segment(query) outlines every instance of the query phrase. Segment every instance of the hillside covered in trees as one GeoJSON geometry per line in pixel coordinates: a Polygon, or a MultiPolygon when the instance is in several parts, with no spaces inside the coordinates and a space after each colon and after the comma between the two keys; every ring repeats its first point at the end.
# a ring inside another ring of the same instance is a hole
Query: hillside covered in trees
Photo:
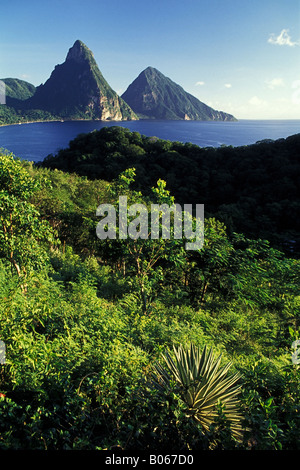
{"type": "Polygon", "coordinates": [[[139,74],[139,75],[129,86],[122,96],[124,100],[134,111],[137,115],[143,119],[180,120],[214,120],[235,121],[234,116],[224,112],[215,110],[187,92],[179,85],[164,75],[154,67],[148,67],[139,74]]]}
{"type": "Polygon", "coordinates": [[[263,141],[256,144],[240,147],[223,146],[219,148],[208,147],[202,148],[194,144],[168,141],[152,137],[147,137],[120,127],[106,127],[98,131],[80,135],[69,143],[69,147],[58,152],[56,156],[50,155],[43,161],[42,166],[70,172],[93,179],[103,179],[110,182],[117,177],[119,173],[131,167],[136,169],[136,179],[133,187],[148,195],[159,178],[165,180],[168,188],[179,204],[204,204],[206,214],[224,222],[229,232],[242,232],[253,238],[263,238],[272,242],[276,247],[293,254],[299,254],[300,246],[300,193],[300,159],[300,134],[274,141],[263,141]]]}
{"type": "Polygon", "coordinates": [[[121,128],[107,128],[79,137],[55,157],[51,155],[40,165],[20,160],[4,151],[0,154],[0,341],[0,449],[43,450],[103,450],[148,451],[152,453],[191,453],[203,450],[299,450],[299,299],[299,261],[296,251],[279,249],[283,241],[298,234],[296,211],[300,209],[296,177],[299,172],[299,135],[281,141],[240,148],[202,149],[193,145],[148,138],[121,128]],[[95,231],[100,219],[95,213],[100,204],[109,203],[118,212],[119,197],[126,195],[129,205],[140,203],[150,208],[151,204],[205,204],[204,245],[200,250],[186,251],[184,239],[98,238],[95,231]],[[292,216],[288,218],[284,210],[291,210],[292,216]]]}

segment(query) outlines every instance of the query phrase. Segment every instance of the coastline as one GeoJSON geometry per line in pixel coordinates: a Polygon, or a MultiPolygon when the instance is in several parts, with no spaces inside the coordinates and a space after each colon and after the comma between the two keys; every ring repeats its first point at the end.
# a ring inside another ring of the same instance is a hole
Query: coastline
{"type": "MultiPolygon", "coordinates": [[[[62,122],[60,123],[67,122],[74,122],[78,121],[87,122],[97,121],[102,122],[112,122],[112,120],[108,120],[92,119],[79,119],[81,118],[75,119],[64,119],[54,118],[56,119],[38,120],[20,122],[8,123],[4,124],[0,124],[0,127],[3,127],[17,125],[29,124],[38,123],[55,122],[57,123],[62,122]]],[[[114,121],[117,122],[125,122],[130,120],[121,120],[119,121],[114,121]]]]}
{"type": "MultiPolygon", "coordinates": [[[[69,122],[91,122],[95,121],[100,122],[120,122],[143,121],[155,121],[172,122],[172,120],[165,119],[167,120],[144,119],[132,120],[128,119],[120,120],[104,120],[93,118],[95,119],[82,119],[78,118],[74,119],[70,119],[53,118],[55,119],[37,120],[20,122],[4,123],[0,123],[0,128],[4,127],[27,124],[52,122],[57,123],[62,122],[60,123],[69,122]]],[[[224,121],[206,120],[200,121],[194,120],[190,120],[190,122],[205,122],[203,123],[210,122],[220,123],[239,122],[276,122],[295,122],[300,121],[300,119],[292,118],[294,119],[284,118],[286,119],[279,118],[267,119],[269,118],[262,119],[246,118],[242,118],[235,121],[224,121]]],[[[180,120],[176,120],[176,122],[180,122],[180,120]]],[[[299,131],[300,134],[300,128],[299,131]]]]}
{"type": "Polygon", "coordinates": [[[131,119],[113,120],[111,119],[103,120],[95,118],[91,119],[77,118],[72,119],[72,118],[63,119],[63,118],[56,117],[52,119],[43,119],[28,121],[19,121],[11,123],[1,123],[0,126],[1,127],[11,126],[16,125],[31,124],[36,123],[57,122],[57,123],[62,122],[90,122],[94,121],[103,122],[122,122],[137,121],[140,119],[130,120],[131,119]]]}
{"type": "Polygon", "coordinates": [[[30,124],[35,123],[52,122],[64,122],[64,121],[57,119],[49,120],[50,119],[46,120],[38,120],[30,121],[18,122],[10,123],[0,124],[0,127],[4,127],[16,125],[30,124]]]}

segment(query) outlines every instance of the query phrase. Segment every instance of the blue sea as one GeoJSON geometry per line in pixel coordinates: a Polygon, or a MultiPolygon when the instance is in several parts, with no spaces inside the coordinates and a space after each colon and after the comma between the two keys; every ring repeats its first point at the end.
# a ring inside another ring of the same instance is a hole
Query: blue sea
{"type": "Polygon", "coordinates": [[[287,137],[291,135],[300,133],[300,120],[242,120],[235,122],[191,121],[164,121],[141,120],[135,121],[114,122],[92,121],[43,122],[4,126],[0,127],[0,147],[11,152],[17,157],[35,162],[41,161],[49,154],[55,155],[59,149],[66,148],[71,140],[81,133],[86,133],[107,126],[121,126],[148,136],[153,136],[171,141],[190,142],[201,147],[217,147],[224,145],[240,146],[253,144],[260,140],[269,139],[274,140],[287,137]]]}

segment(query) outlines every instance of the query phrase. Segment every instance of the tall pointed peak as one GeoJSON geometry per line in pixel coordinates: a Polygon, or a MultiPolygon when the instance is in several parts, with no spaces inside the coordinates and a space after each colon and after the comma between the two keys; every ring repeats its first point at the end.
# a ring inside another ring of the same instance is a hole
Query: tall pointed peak
{"type": "Polygon", "coordinates": [[[182,119],[183,120],[236,120],[233,116],[223,112],[215,110],[199,100],[187,92],[179,85],[164,75],[156,68],[148,66],[129,86],[122,96],[123,100],[130,106],[132,110],[143,118],[170,120],[182,119]]]}
{"type": "Polygon", "coordinates": [[[50,77],[44,84],[37,88],[36,92],[27,102],[28,109],[42,109],[48,111],[56,116],[71,119],[76,118],[110,120],[115,120],[136,119],[137,117],[131,109],[117,94],[110,86],[101,73],[91,50],[81,40],[77,40],[69,50],[65,62],[56,66],[55,67],[50,77]]]}
{"type": "Polygon", "coordinates": [[[157,71],[156,70],[154,67],[150,66],[148,66],[144,71],[144,73],[148,71],[151,72],[157,71]]]}
{"type": "Polygon", "coordinates": [[[149,75],[158,75],[162,73],[160,72],[155,68],[151,66],[148,66],[142,73],[142,74],[149,75]]]}
{"type": "Polygon", "coordinates": [[[74,60],[77,62],[81,62],[87,60],[93,59],[94,57],[92,52],[82,41],[78,40],[76,40],[72,47],[69,50],[65,61],[74,60]]]}
{"type": "Polygon", "coordinates": [[[168,77],[164,76],[159,70],[151,66],[148,66],[146,69],[141,72],[140,77],[140,78],[144,78],[146,81],[151,82],[165,80],[169,80],[168,77]]]}

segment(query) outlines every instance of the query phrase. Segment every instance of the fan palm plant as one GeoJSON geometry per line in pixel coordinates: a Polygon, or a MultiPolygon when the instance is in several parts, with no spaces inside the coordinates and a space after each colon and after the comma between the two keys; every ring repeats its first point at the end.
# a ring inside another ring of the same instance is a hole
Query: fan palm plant
{"type": "Polygon", "coordinates": [[[215,358],[213,352],[205,347],[202,352],[195,345],[191,344],[189,348],[184,348],[181,344],[177,349],[174,345],[174,360],[168,352],[163,355],[165,367],[158,363],[155,364],[152,376],[152,384],[157,390],[164,391],[170,390],[172,382],[175,385],[180,397],[186,406],[186,412],[187,416],[191,417],[201,424],[204,430],[208,431],[210,427],[216,420],[220,403],[223,405],[223,411],[230,424],[232,434],[236,439],[241,439],[242,435],[242,430],[241,421],[242,417],[239,413],[239,402],[237,397],[240,392],[241,386],[239,382],[241,377],[238,373],[231,375],[227,373],[231,363],[221,367],[221,356],[215,358]]]}

